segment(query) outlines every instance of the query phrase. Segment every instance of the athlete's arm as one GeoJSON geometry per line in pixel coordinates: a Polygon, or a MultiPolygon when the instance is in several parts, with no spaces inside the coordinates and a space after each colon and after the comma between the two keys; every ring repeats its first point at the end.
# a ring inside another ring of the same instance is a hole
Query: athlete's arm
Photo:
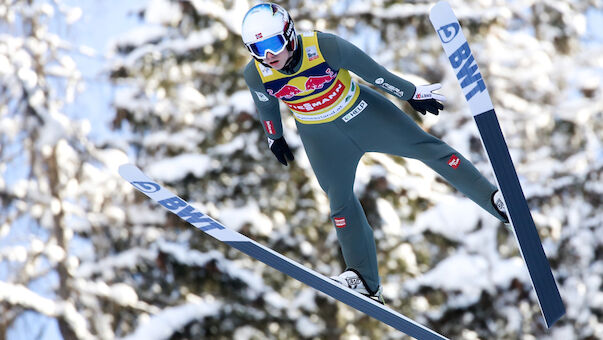
{"type": "Polygon", "coordinates": [[[318,34],[319,44],[326,61],[335,68],[343,68],[353,72],[366,81],[380,87],[387,92],[409,102],[413,109],[425,115],[428,112],[438,115],[440,110],[444,108],[441,102],[445,100],[444,96],[434,92],[440,88],[441,84],[423,85],[416,86],[410,82],[398,77],[376,62],[369,56],[356,46],[346,40],[331,34],[319,32],[318,34]]]}
{"type": "Polygon", "coordinates": [[[389,93],[404,100],[412,99],[415,89],[415,85],[410,82],[399,77],[389,71],[375,61],[362,50],[346,40],[335,35],[327,33],[318,32],[318,40],[322,54],[329,65],[335,68],[341,68],[346,69],[354,73],[366,81],[379,87],[389,93]]]}
{"type": "Polygon", "coordinates": [[[259,113],[260,117],[265,133],[268,138],[269,147],[277,159],[284,165],[288,165],[288,161],[293,161],[294,157],[283,136],[282,124],[279,107],[278,99],[269,95],[266,91],[253,61],[251,61],[245,68],[243,72],[245,80],[251,92],[252,97],[259,113]]]}
{"type": "Polygon", "coordinates": [[[245,80],[250,91],[256,107],[259,113],[260,119],[267,137],[273,140],[279,139],[282,135],[282,125],[278,99],[268,94],[261,80],[253,60],[245,67],[243,72],[245,80]]]}

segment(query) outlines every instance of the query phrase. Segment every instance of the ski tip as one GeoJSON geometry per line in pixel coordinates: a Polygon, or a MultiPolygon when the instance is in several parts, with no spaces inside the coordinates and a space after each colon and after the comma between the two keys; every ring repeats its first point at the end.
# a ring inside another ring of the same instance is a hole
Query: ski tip
{"type": "Polygon", "coordinates": [[[450,5],[447,1],[439,1],[431,8],[430,12],[430,16],[434,14],[445,10],[447,11],[451,11],[452,9],[450,5]]]}
{"type": "Polygon", "coordinates": [[[447,1],[440,1],[434,5],[431,9],[429,15],[430,20],[434,26],[438,26],[436,29],[440,28],[442,25],[457,21],[456,16],[451,6],[447,1]]]}
{"type": "Polygon", "coordinates": [[[434,10],[446,8],[451,8],[451,7],[448,1],[442,0],[443,1],[439,1],[432,7],[432,11],[434,10]]]}
{"type": "Polygon", "coordinates": [[[126,164],[123,164],[118,167],[118,171],[120,174],[121,175],[127,170],[134,166],[135,165],[128,163],[124,163],[126,164]]]}
{"type": "Polygon", "coordinates": [[[123,178],[129,180],[131,174],[140,172],[139,168],[133,164],[127,163],[119,166],[118,171],[119,175],[123,178]]]}

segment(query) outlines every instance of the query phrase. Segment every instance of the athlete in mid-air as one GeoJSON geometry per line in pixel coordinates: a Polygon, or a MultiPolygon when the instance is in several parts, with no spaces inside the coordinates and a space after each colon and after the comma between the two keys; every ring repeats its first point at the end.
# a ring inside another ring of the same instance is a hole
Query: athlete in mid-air
{"type": "Polygon", "coordinates": [[[287,104],[295,118],[298,131],[316,177],[329,198],[331,214],[347,269],[333,279],[359,292],[383,303],[382,291],[378,271],[375,241],[363,209],[353,190],[356,169],[359,161],[365,152],[380,152],[420,160],[446,179],[449,183],[499,220],[507,222],[505,208],[497,188],[478,172],[476,168],[458,152],[442,141],[424,131],[407,115],[381,94],[367,86],[356,84],[350,76],[350,71],[379,88],[409,103],[416,110],[425,115],[427,111],[437,115],[443,107],[444,96],[433,92],[440,88],[439,84],[423,86],[413,84],[391,73],[354,45],[335,35],[315,31],[297,35],[293,21],[287,11],[276,4],[262,3],[251,8],[244,17],[242,25],[242,39],[253,58],[244,69],[244,76],[258,111],[271,150],[279,161],[286,166],[294,158],[283,136],[278,99],[287,104]]]}

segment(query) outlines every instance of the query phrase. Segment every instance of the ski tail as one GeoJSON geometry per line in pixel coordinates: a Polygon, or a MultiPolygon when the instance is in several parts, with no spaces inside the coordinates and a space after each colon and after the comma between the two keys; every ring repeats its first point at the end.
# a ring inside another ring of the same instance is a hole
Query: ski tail
{"type": "Polygon", "coordinates": [[[330,279],[270,249],[227,227],[193,207],[187,202],[155,182],[134,165],[126,164],[119,167],[119,174],[136,189],[198,229],[256,259],[314,288],[319,291],[336,299],[408,335],[418,339],[433,340],[447,340],[445,337],[401,314],[330,279]]]}
{"type": "Polygon", "coordinates": [[[430,19],[439,37],[446,55],[454,71],[478,128],[483,145],[492,166],[498,186],[502,194],[520,251],[525,262],[547,327],[551,327],[555,322],[565,314],[565,308],[543,247],[524,195],[490,97],[483,78],[475,61],[457,18],[449,4],[445,1],[440,1],[431,9],[430,19]]]}

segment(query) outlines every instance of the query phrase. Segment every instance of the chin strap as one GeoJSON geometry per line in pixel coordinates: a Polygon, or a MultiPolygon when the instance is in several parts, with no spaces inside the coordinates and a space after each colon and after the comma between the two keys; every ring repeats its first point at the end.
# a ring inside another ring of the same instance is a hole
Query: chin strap
{"type": "Polygon", "coordinates": [[[297,47],[293,52],[292,56],[288,59],[285,65],[282,70],[288,73],[293,73],[295,70],[294,71],[295,65],[296,67],[298,63],[301,58],[301,49],[297,46],[295,47],[297,47]]]}

